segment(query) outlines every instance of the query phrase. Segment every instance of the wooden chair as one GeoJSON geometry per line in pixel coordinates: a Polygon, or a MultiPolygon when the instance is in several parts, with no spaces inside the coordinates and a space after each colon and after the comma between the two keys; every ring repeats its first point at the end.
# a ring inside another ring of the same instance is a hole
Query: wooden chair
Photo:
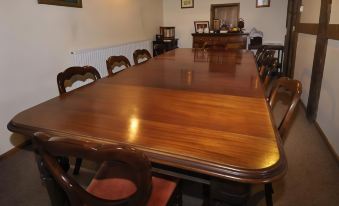
{"type": "Polygon", "coordinates": [[[265,90],[268,90],[270,84],[272,80],[273,74],[273,73],[277,73],[278,71],[279,60],[277,58],[273,58],[272,61],[272,63],[266,68],[264,69],[266,70],[265,73],[263,81],[264,86],[265,90]]]}
{"type": "Polygon", "coordinates": [[[271,82],[273,73],[278,72],[278,59],[276,58],[272,55],[273,56],[269,56],[265,62],[259,69],[259,76],[264,86],[264,89],[267,90],[271,82]]]}
{"type": "MultiPolygon", "coordinates": [[[[269,105],[270,106],[272,110],[277,101],[277,96],[279,88],[283,88],[291,93],[292,98],[287,110],[281,122],[278,127],[279,135],[283,142],[287,139],[286,138],[287,132],[291,124],[295,111],[300,99],[300,97],[302,93],[302,86],[301,82],[297,80],[293,80],[287,77],[282,77],[277,80],[276,84],[272,90],[270,95],[268,99],[269,105]]],[[[267,183],[269,184],[265,184],[265,189],[266,205],[268,206],[272,206],[273,204],[272,197],[273,191],[274,193],[273,188],[271,183],[267,183]]]]}
{"type": "MultiPolygon", "coordinates": [[[[62,72],[57,75],[57,80],[58,88],[60,95],[66,93],[65,81],[70,80],[75,76],[78,75],[84,76],[87,74],[92,74],[93,78],[94,82],[95,81],[101,78],[100,74],[99,73],[94,67],[90,66],[85,66],[83,67],[71,67],[62,72]]],[[[73,174],[77,175],[79,172],[81,166],[82,160],[81,158],[77,158],[76,161],[73,174]]]]}
{"type": "Polygon", "coordinates": [[[86,142],[79,140],[51,136],[43,133],[34,133],[33,141],[38,157],[42,160],[38,163],[44,181],[55,181],[59,187],[63,190],[66,195],[71,206],[89,205],[94,206],[166,206],[175,192],[178,180],[173,178],[166,179],[154,176],[152,176],[151,168],[151,164],[147,157],[141,152],[133,148],[123,145],[103,145],[96,143],[86,142]],[[58,161],[57,156],[76,156],[102,163],[99,169],[87,188],[85,189],[76,181],[63,170],[58,161]]]}
{"type": "Polygon", "coordinates": [[[62,72],[57,75],[57,82],[60,95],[66,93],[66,90],[65,81],[70,80],[75,76],[78,75],[84,76],[87,74],[92,74],[93,76],[93,80],[95,81],[101,78],[100,74],[99,73],[94,67],[90,66],[85,66],[83,67],[71,67],[62,72]]]}
{"type": "Polygon", "coordinates": [[[275,53],[275,50],[266,50],[258,57],[257,64],[257,65],[259,69],[260,71],[260,69],[263,65],[267,64],[267,62],[270,57],[274,57],[275,53]]]}
{"type": "Polygon", "coordinates": [[[226,45],[224,44],[216,44],[208,42],[204,42],[203,47],[203,49],[215,49],[224,50],[226,49],[226,45]]]}
{"type": "Polygon", "coordinates": [[[155,44],[153,47],[154,52],[154,56],[157,56],[162,54],[166,52],[167,51],[164,45],[162,44],[155,44]]]}
{"type": "Polygon", "coordinates": [[[260,57],[265,51],[266,50],[264,46],[260,46],[257,51],[255,55],[256,62],[258,62],[258,61],[260,57]]]}
{"type": "Polygon", "coordinates": [[[106,64],[109,77],[110,76],[114,75],[113,71],[115,67],[124,66],[127,68],[132,66],[131,65],[128,59],[124,56],[111,56],[106,60],[106,64]]]}
{"type": "Polygon", "coordinates": [[[141,63],[145,62],[152,58],[151,54],[147,51],[149,50],[143,49],[139,50],[134,51],[133,56],[134,61],[135,65],[137,65],[141,63]],[[141,62],[138,61],[141,59],[146,59],[145,61],[141,62]]]}
{"type": "Polygon", "coordinates": [[[281,122],[278,127],[279,134],[283,141],[285,141],[286,137],[287,131],[291,124],[292,118],[295,112],[296,107],[300,99],[300,97],[302,93],[302,86],[301,82],[297,80],[293,80],[287,77],[282,77],[277,80],[277,81],[269,97],[269,104],[271,108],[273,108],[277,101],[277,97],[278,91],[280,88],[284,88],[286,90],[291,92],[292,99],[286,112],[281,122]]]}

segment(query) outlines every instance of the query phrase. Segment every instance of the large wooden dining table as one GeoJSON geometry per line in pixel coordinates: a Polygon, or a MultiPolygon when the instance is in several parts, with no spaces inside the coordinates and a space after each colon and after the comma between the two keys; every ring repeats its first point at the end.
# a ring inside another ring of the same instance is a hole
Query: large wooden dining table
{"type": "Polygon", "coordinates": [[[265,100],[264,91],[258,76],[257,68],[253,54],[246,50],[226,50],[177,49],[155,57],[144,63],[129,68],[112,76],[101,79],[93,83],[49,100],[17,114],[8,124],[9,130],[31,136],[35,132],[40,131],[62,136],[107,144],[124,144],[132,146],[144,152],[150,159],[154,163],[212,177],[244,183],[268,183],[280,178],[285,174],[287,166],[283,148],[270,112],[269,107],[265,100]]]}

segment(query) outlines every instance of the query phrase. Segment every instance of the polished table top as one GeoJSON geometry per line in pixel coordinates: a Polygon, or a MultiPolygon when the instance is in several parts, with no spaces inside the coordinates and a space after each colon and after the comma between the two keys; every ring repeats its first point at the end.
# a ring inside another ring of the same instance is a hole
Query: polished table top
{"type": "Polygon", "coordinates": [[[254,57],[252,53],[244,50],[210,51],[187,49],[176,49],[165,54],[154,58],[143,64],[129,68],[111,77],[104,78],[92,84],[72,91],[31,108],[16,115],[8,125],[11,131],[27,134],[38,131],[44,131],[53,134],[106,143],[121,143],[131,145],[145,152],[152,161],[174,167],[222,178],[243,182],[257,183],[270,182],[282,176],[286,170],[286,160],[264,96],[262,86],[258,78],[254,57]]]}

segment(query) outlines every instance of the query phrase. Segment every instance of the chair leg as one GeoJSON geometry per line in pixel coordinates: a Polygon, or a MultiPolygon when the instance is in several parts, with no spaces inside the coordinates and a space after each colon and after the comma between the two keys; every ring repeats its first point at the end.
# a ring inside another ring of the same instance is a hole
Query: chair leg
{"type": "Polygon", "coordinates": [[[183,205],[182,200],[183,202],[182,197],[182,183],[183,182],[179,181],[177,186],[168,203],[167,206],[181,206],[183,205]]]}
{"type": "Polygon", "coordinates": [[[265,193],[266,205],[269,206],[273,206],[273,202],[272,195],[274,193],[273,188],[271,183],[267,183],[269,184],[265,184],[265,193]]]}
{"type": "Polygon", "coordinates": [[[73,173],[73,175],[78,175],[79,173],[82,162],[82,159],[80,158],[76,158],[76,161],[73,173]]]}
{"type": "Polygon", "coordinates": [[[203,184],[203,206],[209,206],[210,204],[210,186],[205,184],[203,184]]]}

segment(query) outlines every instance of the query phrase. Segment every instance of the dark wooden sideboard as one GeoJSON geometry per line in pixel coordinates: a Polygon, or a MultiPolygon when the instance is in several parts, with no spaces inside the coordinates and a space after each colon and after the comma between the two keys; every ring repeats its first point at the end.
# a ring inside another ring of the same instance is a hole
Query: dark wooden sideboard
{"type": "Polygon", "coordinates": [[[171,40],[161,40],[153,41],[153,56],[157,56],[164,53],[165,52],[178,48],[178,39],[173,39],[171,40]]]}
{"type": "Polygon", "coordinates": [[[202,48],[205,42],[209,43],[210,44],[226,45],[226,48],[235,49],[246,49],[247,47],[247,41],[248,33],[221,33],[217,34],[211,33],[205,33],[201,34],[197,33],[192,33],[193,39],[193,48],[202,48]]]}

